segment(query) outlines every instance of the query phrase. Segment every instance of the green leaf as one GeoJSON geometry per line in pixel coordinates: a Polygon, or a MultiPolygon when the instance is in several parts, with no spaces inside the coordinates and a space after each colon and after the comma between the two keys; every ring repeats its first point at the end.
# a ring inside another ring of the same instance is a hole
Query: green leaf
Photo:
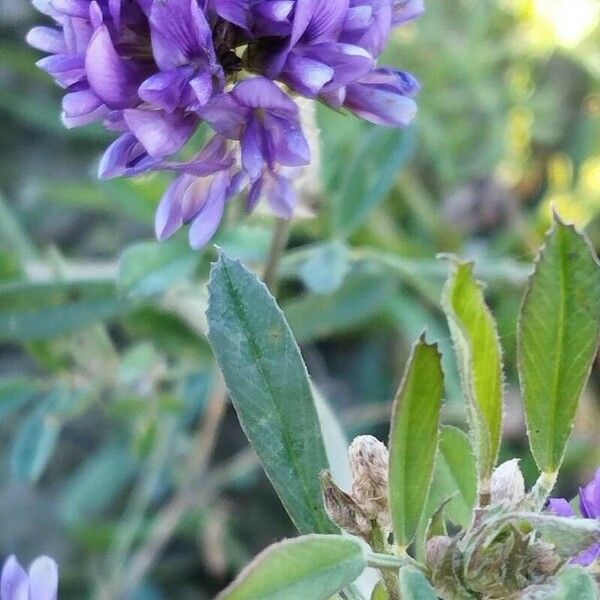
{"type": "Polygon", "coordinates": [[[361,543],[351,538],[335,535],[309,535],[273,545],[257,556],[254,560],[239,576],[233,584],[218,596],[218,600],[326,600],[345,586],[351,584],[364,570],[366,563],[361,543]]]}
{"type": "Polygon", "coordinates": [[[452,497],[445,509],[445,514],[453,523],[462,527],[467,527],[472,519],[472,512],[476,502],[477,490],[477,473],[475,460],[468,436],[459,429],[449,426],[444,426],[441,431],[433,483],[432,488],[439,497],[440,503],[446,499],[452,497]]]}
{"type": "Polygon", "coordinates": [[[444,390],[444,380],[440,355],[437,344],[428,345],[423,337],[414,346],[399,389],[394,402],[389,441],[389,472],[390,504],[396,545],[408,546],[415,535],[427,497],[432,479],[438,438],[440,412],[444,390]]]}
{"type": "Polygon", "coordinates": [[[596,353],[600,331],[600,267],[587,240],[572,227],[562,223],[557,219],[538,258],[535,271],[530,280],[520,312],[518,330],[518,366],[527,419],[530,445],[540,471],[556,472],[561,464],[572,427],[578,403],[585,386],[596,353]]]}
{"type": "Polygon", "coordinates": [[[598,600],[599,594],[597,585],[591,574],[583,568],[579,566],[573,566],[566,569],[557,577],[558,589],[558,593],[550,598],[554,600],[598,600]]]}
{"type": "Polygon", "coordinates": [[[572,557],[594,544],[600,542],[600,521],[596,519],[572,518],[564,518],[548,514],[528,513],[515,513],[499,520],[518,520],[526,522],[532,527],[548,542],[555,545],[555,551],[564,558],[572,557]]]}
{"type": "Polygon", "coordinates": [[[402,167],[410,157],[414,143],[414,129],[400,131],[396,129],[374,128],[369,134],[364,136],[363,141],[352,163],[345,165],[345,178],[340,186],[334,190],[332,197],[332,213],[333,229],[336,234],[347,236],[360,227],[375,208],[391,191],[402,167]]]}
{"type": "Polygon", "coordinates": [[[148,242],[132,245],[124,251],[121,257],[119,267],[118,286],[120,291],[130,297],[147,297],[162,293],[177,282],[185,279],[193,273],[199,261],[199,254],[191,249],[187,241],[182,238],[165,242],[148,242]]]}
{"type": "Polygon", "coordinates": [[[403,600],[437,600],[437,596],[432,587],[424,575],[418,570],[412,567],[401,567],[399,578],[400,595],[403,600]]]}
{"type": "Polygon", "coordinates": [[[384,585],[380,580],[374,588],[371,596],[371,600],[390,600],[384,585]]]}
{"type": "Polygon", "coordinates": [[[331,473],[334,480],[338,486],[344,489],[350,489],[352,486],[352,477],[348,453],[349,443],[344,431],[342,425],[336,415],[327,401],[317,388],[313,386],[313,396],[319,420],[321,424],[322,432],[331,473]]]}
{"type": "Polygon", "coordinates": [[[62,391],[55,390],[29,415],[19,430],[11,448],[10,461],[12,472],[19,479],[36,482],[43,473],[55,450],[62,426],[61,420],[56,416],[56,410],[63,401],[61,397],[62,391]]]}
{"type": "Polygon", "coordinates": [[[455,348],[463,392],[466,396],[471,429],[483,493],[489,492],[489,483],[497,458],[501,441],[503,405],[503,377],[502,352],[494,319],[485,302],[482,287],[473,277],[473,264],[456,262],[452,274],[445,287],[442,299],[442,304],[447,316],[455,348]]]}
{"type": "Polygon", "coordinates": [[[221,255],[213,267],[209,288],[210,297],[208,313],[209,339],[224,375],[229,392],[243,428],[281,500],[299,531],[303,533],[316,532],[325,533],[335,531],[323,508],[319,480],[319,472],[328,466],[326,451],[305,365],[284,316],[264,284],[238,262],[221,255]]]}
{"type": "Polygon", "coordinates": [[[28,282],[0,285],[0,341],[14,341],[19,343],[43,340],[75,332],[96,322],[111,319],[132,309],[133,304],[120,298],[113,283],[105,281],[77,281],[75,282],[62,282],[40,283],[28,282]]]}
{"type": "Polygon", "coordinates": [[[325,295],[334,293],[342,284],[349,270],[349,258],[348,247],[340,241],[334,241],[325,243],[312,248],[309,256],[299,267],[299,277],[312,293],[325,295]]]}
{"type": "Polygon", "coordinates": [[[65,485],[60,498],[60,510],[62,518],[69,523],[82,522],[88,522],[99,515],[117,496],[135,473],[136,463],[131,453],[129,445],[111,440],[95,453],[83,462],[65,485]]]}
{"type": "Polygon", "coordinates": [[[435,464],[433,479],[416,538],[416,553],[419,558],[424,559],[425,553],[425,544],[431,535],[442,534],[436,528],[444,528],[447,519],[456,525],[466,529],[472,522],[477,493],[477,469],[469,438],[463,431],[451,426],[443,426],[441,430],[435,464]]]}
{"type": "Polygon", "coordinates": [[[286,303],[283,308],[298,342],[303,343],[328,337],[341,331],[346,331],[363,324],[383,310],[392,289],[390,278],[380,274],[366,273],[353,273],[336,292],[328,296],[318,295],[309,295],[286,303]]]}

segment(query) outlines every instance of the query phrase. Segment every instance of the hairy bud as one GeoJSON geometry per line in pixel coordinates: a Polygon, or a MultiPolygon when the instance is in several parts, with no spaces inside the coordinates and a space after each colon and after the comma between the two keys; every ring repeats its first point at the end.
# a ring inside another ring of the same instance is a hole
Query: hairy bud
{"type": "Polygon", "coordinates": [[[371,522],[351,496],[339,488],[333,481],[331,474],[328,470],[323,470],[320,475],[323,498],[326,511],[331,521],[347,532],[368,539],[371,532],[371,522]]]}
{"type": "Polygon", "coordinates": [[[536,583],[545,582],[551,576],[555,574],[564,563],[564,562],[555,550],[555,546],[541,540],[537,540],[529,549],[525,559],[524,564],[527,569],[527,574],[529,581],[536,583]]]}
{"type": "Polygon", "coordinates": [[[391,523],[388,505],[388,451],[385,445],[374,437],[369,435],[356,437],[349,449],[349,457],[353,478],[352,495],[357,504],[369,519],[377,520],[381,526],[386,527],[391,523]]]}
{"type": "Polygon", "coordinates": [[[435,536],[428,540],[426,546],[426,564],[432,571],[436,571],[445,561],[455,542],[450,537],[441,535],[439,536],[435,536]]]}
{"type": "Polygon", "coordinates": [[[520,469],[518,459],[513,459],[503,463],[494,470],[491,482],[491,500],[493,505],[503,504],[510,506],[515,506],[525,498],[525,486],[523,476],[520,469]]]}

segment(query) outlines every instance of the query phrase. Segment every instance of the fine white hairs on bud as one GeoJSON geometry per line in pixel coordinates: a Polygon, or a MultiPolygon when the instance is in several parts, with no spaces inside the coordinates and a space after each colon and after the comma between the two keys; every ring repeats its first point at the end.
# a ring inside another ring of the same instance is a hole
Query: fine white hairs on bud
{"type": "Polygon", "coordinates": [[[385,445],[374,437],[366,435],[355,438],[349,449],[349,457],[353,480],[352,495],[357,504],[370,519],[377,520],[382,527],[389,527],[391,521],[388,504],[388,466],[389,454],[385,445]]]}
{"type": "Polygon", "coordinates": [[[519,466],[519,459],[513,459],[503,463],[494,470],[491,482],[491,500],[494,505],[502,504],[511,506],[515,506],[525,498],[525,488],[524,479],[519,466]]]}

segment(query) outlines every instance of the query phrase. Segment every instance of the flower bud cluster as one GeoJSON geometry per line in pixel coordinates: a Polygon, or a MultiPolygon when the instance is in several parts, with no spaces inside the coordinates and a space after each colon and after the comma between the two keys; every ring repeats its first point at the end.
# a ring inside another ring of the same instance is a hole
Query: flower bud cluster
{"type": "Polygon", "coordinates": [[[330,519],[344,530],[368,540],[375,525],[384,531],[388,531],[391,523],[388,500],[388,450],[384,444],[372,436],[359,436],[352,443],[349,449],[349,459],[353,480],[351,494],[344,492],[333,481],[329,471],[323,471],[321,478],[325,506],[330,519]]]}

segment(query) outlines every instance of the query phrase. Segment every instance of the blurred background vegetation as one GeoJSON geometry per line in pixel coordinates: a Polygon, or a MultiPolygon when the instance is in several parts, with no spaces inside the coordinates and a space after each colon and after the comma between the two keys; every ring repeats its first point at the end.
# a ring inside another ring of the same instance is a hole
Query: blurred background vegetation
{"type": "MultiPolygon", "coordinates": [[[[97,158],[111,138],[98,127],[64,131],[59,118],[61,92],[33,65],[38,56],[23,41],[27,29],[41,20],[25,0],[0,0],[0,474],[0,555],[16,552],[25,561],[45,552],[62,564],[62,599],[130,597],[138,600],[211,598],[254,553],[273,540],[294,532],[248,447],[231,408],[221,415],[214,400],[221,386],[205,336],[206,281],[214,247],[197,254],[188,249],[184,232],[163,246],[153,242],[153,212],[168,180],[156,175],[138,180],[96,181],[97,158]]],[[[436,255],[452,252],[475,260],[500,326],[507,367],[506,452],[520,454],[530,483],[536,472],[526,448],[515,370],[515,321],[523,284],[550,220],[552,205],[565,218],[585,227],[598,250],[600,243],[600,6],[596,0],[429,0],[426,16],[397,35],[385,59],[416,73],[423,83],[417,123],[406,133],[378,128],[319,107],[322,136],[321,184],[306,202],[292,229],[290,248],[282,261],[279,299],[301,346],[315,384],[341,418],[348,436],[371,432],[385,440],[391,400],[412,341],[425,327],[444,347],[447,388],[446,421],[462,423],[462,404],[447,331],[438,303],[448,265],[436,255]]],[[[572,495],[600,461],[600,365],[597,361],[560,483],[561,493],[572,495]]],[[[234,206],[216,241],[223,250],[258,268],[268,252],[274,221],[266,214],[245,218],[234,206]]]]}

